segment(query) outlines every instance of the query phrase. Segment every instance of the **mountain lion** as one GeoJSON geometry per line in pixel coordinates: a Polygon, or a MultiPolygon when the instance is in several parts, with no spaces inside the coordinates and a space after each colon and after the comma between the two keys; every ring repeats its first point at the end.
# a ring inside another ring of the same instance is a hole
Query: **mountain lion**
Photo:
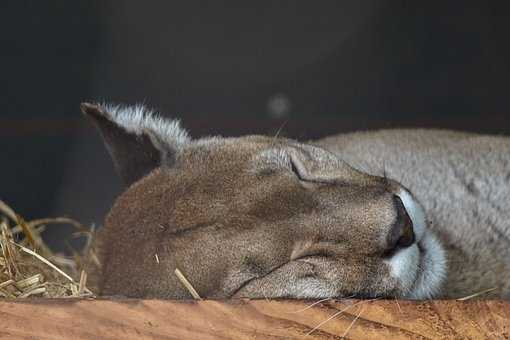
{"type": "Polygon", "coordinates": [[[100,294],[134,297],[183,299],[191,296],[173,272],[178,268],[203,298],[247,297],[254,298],[319,298],[348,296],[367,297],[383,296],[415,299],[460,297],[494,288],[492,296],[510,298],[510,138],[437,130],[391,130],[344,134],[308,143],[278,137],[250,136],[235,138],[212,137],[193,140],[177,121],[164,119],[142,106],[114,106],[83,103],[81,109],[97,126],[126,189],[114,203],[99,237],[98,244],[102,266],[98,278],[100,294]]]}

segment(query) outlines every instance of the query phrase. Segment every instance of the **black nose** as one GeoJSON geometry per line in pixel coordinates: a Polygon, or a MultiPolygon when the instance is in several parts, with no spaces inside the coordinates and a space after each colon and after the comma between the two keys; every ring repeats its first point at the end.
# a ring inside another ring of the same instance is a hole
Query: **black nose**
{"type": "Polygon", "coordinates": [[[388,237],[388,251],[391,252],[398,250],[399,248],[403,248],[411,246],[415,241],[415,237],[413,229],[413,224],[411,219],[408,214],[402,201],[398,196],[394,196],[395,204],[397,212],[397,216],[396,221],[393,226],[388,237]]]}

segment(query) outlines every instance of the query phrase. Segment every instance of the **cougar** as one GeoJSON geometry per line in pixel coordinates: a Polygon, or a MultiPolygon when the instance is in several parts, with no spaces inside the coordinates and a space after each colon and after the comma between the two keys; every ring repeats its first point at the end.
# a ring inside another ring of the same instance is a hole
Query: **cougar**
{"type": "Polygon", "coordinates": [[[83,103],[81,109],[97,126],[126,189],[113,204],[98,238],[98,248],[102,265],[97,277],[100,294],[133,297],[185,299],[192,297],[174,272],[178,268],[202,298],[281,298],[392,297],[414,299],[455,298],[489,290],[488,296],[510,298],[510,138],[440,130],[388,130],[343,134],[308,143],[278,137],[253,135],[236,138],[213,137],[192,139],[177,120],[169,120],[142,106],[118,106],[83,103]]]}

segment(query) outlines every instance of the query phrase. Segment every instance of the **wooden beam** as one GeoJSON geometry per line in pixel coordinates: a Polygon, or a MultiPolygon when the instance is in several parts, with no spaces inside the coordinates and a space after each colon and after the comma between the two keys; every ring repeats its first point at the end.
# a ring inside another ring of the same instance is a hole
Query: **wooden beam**
{"type": "Polygon", "coordinates": [[[21,301],[0,300],[0,338],[103,339],[133,339],[156,338],[179,339],[281,339],[285,338],[328,339],[339,339],[343,336],[355,339],[465,338],[478,339],[510,338],[510,302],[477,300],[463,302],[453,301],[439,301],[419,302],[390,300],[366,301],[350,300],[321,302],[310,307],[313,301],[272,300],[188,301],[146,300],[60,300],[33,299],[21,301]]]}

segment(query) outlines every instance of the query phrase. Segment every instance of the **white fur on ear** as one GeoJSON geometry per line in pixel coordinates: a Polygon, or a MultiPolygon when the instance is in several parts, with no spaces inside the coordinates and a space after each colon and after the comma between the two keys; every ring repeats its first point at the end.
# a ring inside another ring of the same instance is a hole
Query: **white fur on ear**
{"type": "Polygon", "coordinates": [[[178,119],[169,120],[161,117],[159,113],[140,104],[132,106],[105,104],[101,105],[107,114],[109,114],[109,119],[130,133],[141,135],[147,131],[152,135],[157,137],[159,141],[175,148],[190,141],[189,133],[182,128],[178,119]]]}

